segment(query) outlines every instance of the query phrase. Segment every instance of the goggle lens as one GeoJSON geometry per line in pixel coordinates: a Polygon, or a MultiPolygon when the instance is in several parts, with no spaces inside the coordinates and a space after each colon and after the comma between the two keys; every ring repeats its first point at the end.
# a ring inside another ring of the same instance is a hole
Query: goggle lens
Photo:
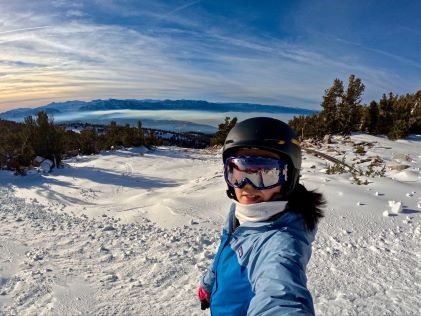
{"type": "Polygon", "coordinates": [[[227,184],[233,187],[238,188],[243,187],[246,183],[250,183],[255,189],[268,189],[276,186],[281,185],[287,181],[287,164],[279,160],[271,158],[248,156],[241,156],[239,157],[231,157],[226,160],[224,173],[227,184]]]}

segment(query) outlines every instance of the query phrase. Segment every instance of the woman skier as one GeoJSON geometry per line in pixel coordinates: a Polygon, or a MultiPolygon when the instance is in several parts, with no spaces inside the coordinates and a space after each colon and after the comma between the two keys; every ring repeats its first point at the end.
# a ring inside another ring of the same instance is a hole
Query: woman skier
{"type": "Polygon", "coordinates": [[[299,182],[299,176],[301,165],[301,149],[295,132],[284,122],[272,118],[256,117],[240,122],[232,128],[225,141],[223,151],[224,172],[225,180],[228,186],[227,194],[233,200],[226,223],[223,229],[220,245],[211,267],[201,279],[198,294],[202,309],[210,308],[212,315],[315,315],[311,294],[307,288],[306,268],[311,255],[311,245],[314,240],[318,223],[323,214],[320,207],[325,203],[321,194],[306,190],[299,182]]]}

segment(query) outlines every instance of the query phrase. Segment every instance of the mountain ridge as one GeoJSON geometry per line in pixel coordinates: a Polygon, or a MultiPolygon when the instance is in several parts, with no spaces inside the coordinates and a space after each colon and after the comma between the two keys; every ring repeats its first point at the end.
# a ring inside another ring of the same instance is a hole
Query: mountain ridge
{"type": "Polygon", "coordinates": [[[143,100],[133,99],[99,99],[88,101],[81,101],[77,100],[60,102],[53,102],[46,105],[34,108],[19,108],[0,113],[0,118],[7,119],[14,119],[21,118],[32,115],[36,115],[37,112],[44,111],[51,114],[58,113],[82,111],[130,110],[179,110],[194,111],[217,112],[241,112],[245,113],[250,112],[275,113],[291,113],[305,115],[318,112],[317,111],[308,109],[274,105],[268,105],[251,103],[227,102],[212,102],[201,100],[172,100],[168,99],[164,100],[155,100],[147,99],[143,100]]]}

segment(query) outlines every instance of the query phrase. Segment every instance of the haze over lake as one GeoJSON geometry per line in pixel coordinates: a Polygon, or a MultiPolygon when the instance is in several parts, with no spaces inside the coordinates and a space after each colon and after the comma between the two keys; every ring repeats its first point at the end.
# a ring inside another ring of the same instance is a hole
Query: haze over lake
{"type": "Polygon", "coordinates": [[[100,100],[55,102],[35,108],[22,108],[0,113],[0,119],[11,120],[21,122],[28,116],[36,116],[39,111],[44,111],[57,123],[69,123],[76,122],[80,123],[107,124],[114,120],[119,124],[128,124],[135,126],[140,119],[143,127],[180,132],[193,131],[207,133],[213,133],[217,131],[218,125],[224,121],[226,117],[232,118],[237,117],[239,121],[252,117],[261,116],[278,118],[286,122],[296,115],[306,115],[316,112],[312,110],[294,107],[243,103],[219,103],[200,100],[138,100],[134,99],[122,100],[114,99],[100,100]]]}
{"type": "Polygon", "coordinates": [[[60,113],[52,115],[56,123],[69,122],[78,122],[101,123],[105,124],[113,120],[121,124],[127,123],[134,125],[139,119],[144,127],[158,128],[175,131],[195,131],[207,133],[212,133],[216,132],[218,125],[223,122],[226,116],[232,118],[237,117],[240,121],[250,117],[261,116],[268,116],[277,118],[286,121],[290,120],[294,115],[289,113],[282,114],[278,114],[258,112],[251,112],[247,113],[233,112],[220,113],[203,111],[164,110],[106,110],[102,111],[95,111],[73,112],[60,113]]]}

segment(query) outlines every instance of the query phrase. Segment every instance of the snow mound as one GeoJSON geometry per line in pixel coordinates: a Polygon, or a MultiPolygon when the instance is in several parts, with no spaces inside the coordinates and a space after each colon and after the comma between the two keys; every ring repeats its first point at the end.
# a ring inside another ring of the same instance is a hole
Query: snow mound
{"type": "Polygon", "coordinates": [[[415,182],[419,181],[420,177],[420,176],[419,172],[416,172],[412,170],[404,170],[392,176],[392,179],[402,182],[415,182]]]}

